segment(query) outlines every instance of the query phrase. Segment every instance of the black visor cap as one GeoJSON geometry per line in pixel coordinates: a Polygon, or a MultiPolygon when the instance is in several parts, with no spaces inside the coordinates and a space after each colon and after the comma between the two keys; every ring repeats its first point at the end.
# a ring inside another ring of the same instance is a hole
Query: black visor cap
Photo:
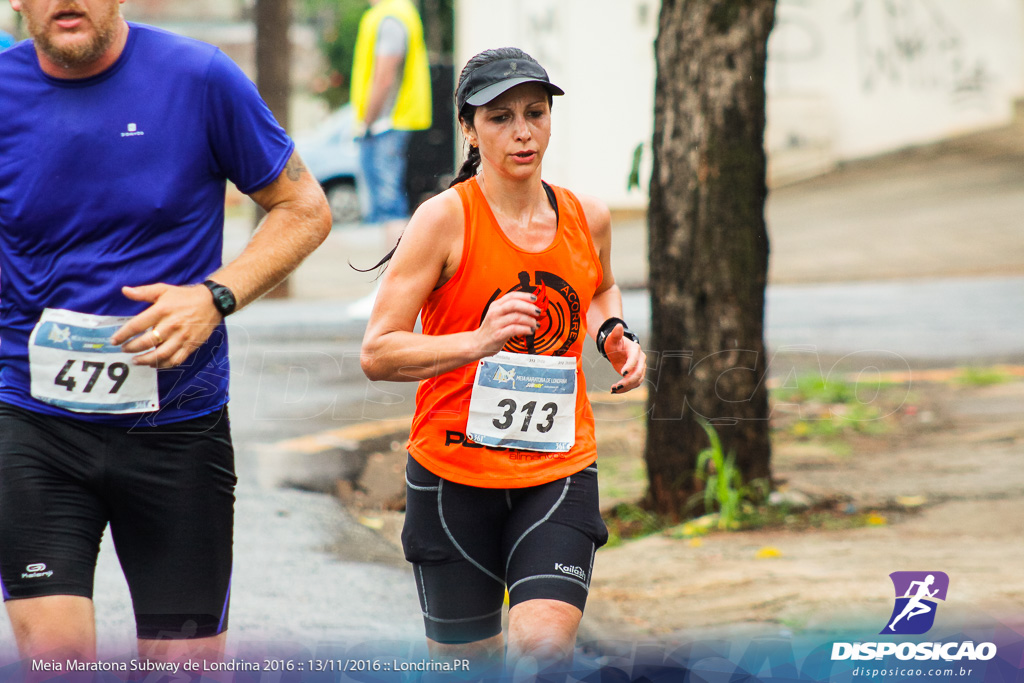
{"type": "Polygon", "coordinates": [[[465,105],[479,106],[486,104],[513,87],[525,83],[535,82],[543,85],[550,95],[565,95],[562,89],[551,83],[545,70],[537,63],[522,59],[504,59],[481,66],[470,73],[460,85],[456,94],[457,109],[460,113],[465,105]]]}

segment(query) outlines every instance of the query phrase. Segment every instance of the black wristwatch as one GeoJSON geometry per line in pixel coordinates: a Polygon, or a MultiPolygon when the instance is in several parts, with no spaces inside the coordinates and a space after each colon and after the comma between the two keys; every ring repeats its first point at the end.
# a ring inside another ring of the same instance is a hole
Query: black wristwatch
{"type": "Polygon", "coordinates": [[[608,357],[604,347],[607,338],[616,326],[621,324],[623,328],[623,336],[627,339],[639,344],[639,337],[629,329],[625,322],[621,319],[616,317],[611,317],[602,324],[597,333],[595,339],[597,347],[600,353],[607,359],[608,357]]]}
{"type": "Polygon", "coordinates": [[[237,305],[237,301],[232,291],[227,287],[211,280],[206,280],[202,284],[208,288],[212,294],[214,306],[222,316],[226,317],[235,311],[237,305]]]}

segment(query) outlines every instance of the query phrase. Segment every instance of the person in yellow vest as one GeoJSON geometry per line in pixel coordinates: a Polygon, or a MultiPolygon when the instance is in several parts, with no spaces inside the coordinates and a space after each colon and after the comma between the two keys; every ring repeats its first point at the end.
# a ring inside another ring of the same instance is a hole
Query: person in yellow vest
{"type": "MultiPolygon", "coordinates": [[[[359,139],[362,180],[368,191],[371,206],[363,222],[383,225],[387,244],[394,245],[411,215],[405,183],[409,142],[412,131],[428,129],[431,125],[432,107],[429,64],[420,16],[411,0],[371,0],[371,7],[362,16],[355,46],[350,98],[354,109],[356,135],[359,139]]],[[[368,318],[376,292],[348,309],[351,316],[368,318]]]]}

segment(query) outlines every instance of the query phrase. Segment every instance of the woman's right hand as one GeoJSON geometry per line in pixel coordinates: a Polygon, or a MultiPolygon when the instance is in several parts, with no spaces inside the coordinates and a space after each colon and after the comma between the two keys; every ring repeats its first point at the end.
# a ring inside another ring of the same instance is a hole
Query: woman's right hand
{"type": "Polygon", "coordinates": [[[536,306],[537,297],[530,292],[511,292],[496,300],[490,305],[480,326],[475,333],[484,358],[499,352],[511,338],[534,334],[538,329],[541,310],[536,306]]]}

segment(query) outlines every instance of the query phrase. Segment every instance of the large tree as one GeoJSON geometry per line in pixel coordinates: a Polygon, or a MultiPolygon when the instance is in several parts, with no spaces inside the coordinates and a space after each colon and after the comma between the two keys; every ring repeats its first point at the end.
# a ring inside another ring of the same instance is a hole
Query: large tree
{"type": "Polygon", "coordinates": [[[769,246],[763,209],[767,193],[764,145],[765,107],[764,80],[768,37],[774,20],[775,0],[663,0],[655,49],[657,67],[653,150],[654,161],[648,214],[652,335],[646,459],[650,484],[646,503],[655,511],[677,518],[700,485],[693,475],[698,453],[709,444],[699,419],[706,419],[716,427],[726,452],[733,451],[745,481],[770,478],[770,452],[763,317],[769,246]]]}

